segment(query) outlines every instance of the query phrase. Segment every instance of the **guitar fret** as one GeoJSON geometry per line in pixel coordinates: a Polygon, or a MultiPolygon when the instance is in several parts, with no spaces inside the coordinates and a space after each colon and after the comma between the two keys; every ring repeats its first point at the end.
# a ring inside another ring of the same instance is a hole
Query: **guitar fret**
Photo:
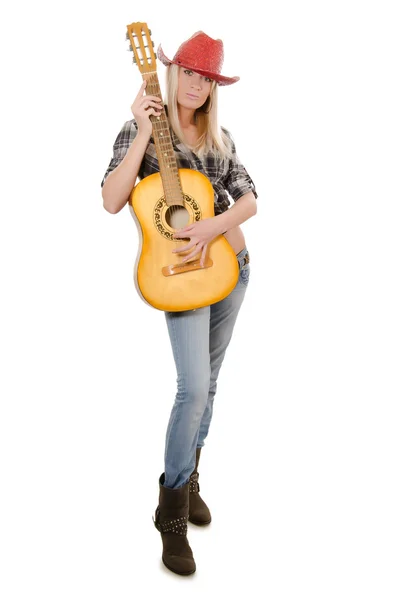
{"type": "Polygon", "coordinates": [[[171,155],[173,148],[172,144],[166,143],[167,144],[161,143],[160,144],[161,150],[167,152],[167,151],[170,152],[171,155]]]}

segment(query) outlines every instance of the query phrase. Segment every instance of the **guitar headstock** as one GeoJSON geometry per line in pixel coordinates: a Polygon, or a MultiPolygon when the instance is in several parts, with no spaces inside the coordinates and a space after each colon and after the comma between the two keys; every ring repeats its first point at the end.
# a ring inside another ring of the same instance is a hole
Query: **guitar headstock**
{"type": "Polygon", "coordinates": [[[153,43],[151,39],[151,32],[148,28],[146,23],[136,22],[127,26],[126,40],[130,42],[129,50],[134,52],[133,62],[137,64],[141,73],[156,72],[156,55],[153,48],[153,43]]]}

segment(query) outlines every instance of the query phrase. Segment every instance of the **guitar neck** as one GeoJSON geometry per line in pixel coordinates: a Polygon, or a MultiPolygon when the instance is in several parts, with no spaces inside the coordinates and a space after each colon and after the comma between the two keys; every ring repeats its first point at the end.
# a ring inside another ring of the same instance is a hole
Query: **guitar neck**
{"type": "MultiPolygon", "coordinates": [[[[183,197],[176,158],[166,113],[163,108],[161,116],[151,115],[150,118],[153,128],[153,135],[165,196],[167,205],[179,205],[183,206],[183,197]]],[[[147,81],[146,94],[155,96],[161,98],[162,105],[164,105],[157,74],[155,71],[144,75],[144,79],[147,81]]]]}

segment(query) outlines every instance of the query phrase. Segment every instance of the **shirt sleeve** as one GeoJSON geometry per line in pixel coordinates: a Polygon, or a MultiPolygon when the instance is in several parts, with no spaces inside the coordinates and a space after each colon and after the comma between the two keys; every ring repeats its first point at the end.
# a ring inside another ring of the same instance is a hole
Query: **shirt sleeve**
{"type": "Polygon", "coordinates": [[[103,187],[105,181],[110,172],[114,170],[122,161],[126,154],[130,146],[137,134],[137,125],[134,119],[124,122],[124,124],[117,136],[113,146],[113,155],[108,166],[101,183],[101,187],[103,187]]]}
{"type": "Polygon", "coordinates": [[[235,201],[245,194],[251,191],[257,199],[258,196],[255,185],[247,171],[241,162],[236,152],[236,147],[233,139],[229,131],[222,127],[230,141],[232,154],[231,158],[229,160],[229,164],[228,169],[222,183],[227,191],[233,199],[235,201]]]}

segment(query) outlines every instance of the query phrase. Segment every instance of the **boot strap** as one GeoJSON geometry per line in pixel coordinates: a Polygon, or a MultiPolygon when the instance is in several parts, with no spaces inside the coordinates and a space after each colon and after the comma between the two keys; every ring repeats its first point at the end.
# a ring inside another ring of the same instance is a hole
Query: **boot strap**
{"type": "Polygon", "coordinates": [[[197,493],[200,491],[200,487],[198,481],[198,472],[194,472],[190,475],[189,482],[189,492],[193,493],[197,493]]]}
{"type": "Polygon", "coordinates": [[[158,520],[154,521],[156,528],[160,531],[164,533],[171,532],[181,535],[187,535],[187,525],[188,517],[181,516],[174,519],[167,519],[161,522],[157,521],[158,520]]]}

